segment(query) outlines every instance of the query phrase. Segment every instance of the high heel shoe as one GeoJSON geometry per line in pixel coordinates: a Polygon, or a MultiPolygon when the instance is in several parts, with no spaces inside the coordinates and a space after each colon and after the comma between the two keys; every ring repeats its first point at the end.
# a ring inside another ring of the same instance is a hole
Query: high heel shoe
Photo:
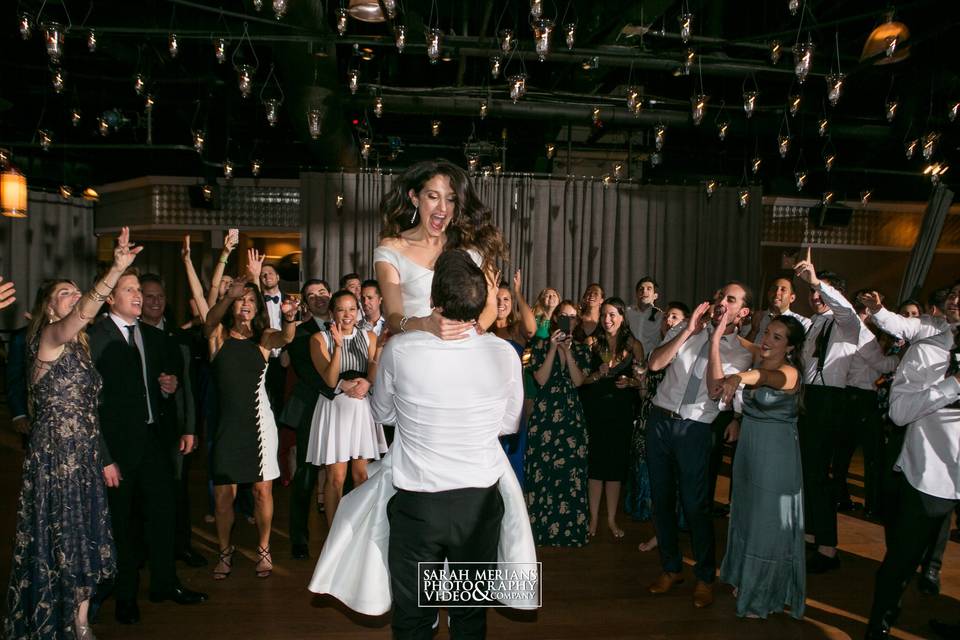
{"type": "Polygon", "coordinates": [[[214,580],[223,580],[230,576],[232,569],[232,559],[236,549],[234,544],[224,549],[218,550],[219,558],[218,563],[212,572],[214,580]],[[227,567],[226,571],[218,571],[217,569],[221,564],[227,567]]]}
{"type": "Polygon", "coordinates": [[[75,628],[76,640],[97,640],[89,624],[85,624],[75,623],[75,628]]]}
{"type": "Polygon", "coordinates": [[[256,573],[256,577],[261,578],[266,578],[271,576],[273,567],[272,558],[269,547],[261,547],[257,546],[257,553],[259,557],[256,573]],[[266,569],[260,569],[261,563],[267,563],[270,567],[266,569]]]}

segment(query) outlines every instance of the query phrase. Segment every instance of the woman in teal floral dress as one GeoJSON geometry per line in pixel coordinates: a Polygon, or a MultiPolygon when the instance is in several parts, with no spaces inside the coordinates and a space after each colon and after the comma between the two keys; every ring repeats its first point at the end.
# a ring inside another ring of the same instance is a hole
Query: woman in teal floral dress
{"type": "Polygon", "coordinates": [[[589,513],[587,491],[587,435],[583,413],[576,389],[589,372],[590,352],[585,345],[572,342],[570,335],[577,322],[577,308],[571,301],[563,301],[558,306],[551,322],[550,338],[541,340],[534,345],[529,368],[540,387],[528,425],[525,461],[525,485],[527,506],[536,544],[552,546],[584,546],[589,540],[589,513]],[[569,332],[559,331],[560,322],[570,322],[569,332]]]}

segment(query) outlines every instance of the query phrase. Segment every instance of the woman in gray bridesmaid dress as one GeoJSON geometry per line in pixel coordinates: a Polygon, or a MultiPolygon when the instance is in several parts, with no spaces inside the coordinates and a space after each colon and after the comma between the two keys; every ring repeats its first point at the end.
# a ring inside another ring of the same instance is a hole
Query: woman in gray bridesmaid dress
{"type": "Polygon", "coordinates": [[[760,344],[754,349],[759,359],[754,369],[727,377],[723,383],[723,397],[729,400],[739,385],[743,383],[742,423],[733,470],[733,493],[726,550],[719,579],[733,586],[737,602],[737,615],[741,617],[766,618],[768,614],[790,609],[790,615],[798,619],[803,618],[805,594],[805,557],[801,461],[797,431],[799,376],[799,355],[805,331],[795,318],[786,317],[771,322],[760,344]]]}

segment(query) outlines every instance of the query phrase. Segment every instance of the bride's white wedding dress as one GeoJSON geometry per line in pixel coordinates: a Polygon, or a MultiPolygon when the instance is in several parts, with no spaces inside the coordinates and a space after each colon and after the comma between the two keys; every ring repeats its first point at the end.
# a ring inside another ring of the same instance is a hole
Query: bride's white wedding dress
{"type": "MultiPolygon", "coordinates": [[[[388,565],[389,525],[385,506],[395,492],[392,479],[392,456],[389,451],[382,460],[368,464],[368,480],[345,496],[340,503],[308,588],[315,593],[332,595],[351,609],[366,615],[381,615],[391,610],[392,602],[388,565]]],[[[536,563],[536,551],[522,490],[503,450],[499,447],[502,471],[498,484],[504,506],[498,550],[498,562],[536,563]]],[[[404,312],[408,317],[421,317],[429,315],[431,308],[429,303],[433,272],[413,262],[390,248],[380,246],[374,253],[374,262],[387,262],[395,267],[400,275],[404,312]]],[[[510,601],[510,607],[521,609],[535,608],[536,601],[510,601]]],[[[397,429],[392,447],[402,447],[401,434],[397,429]]],[[[474,261],[479,262],[479,255],[471,251],[474,261]]]]}

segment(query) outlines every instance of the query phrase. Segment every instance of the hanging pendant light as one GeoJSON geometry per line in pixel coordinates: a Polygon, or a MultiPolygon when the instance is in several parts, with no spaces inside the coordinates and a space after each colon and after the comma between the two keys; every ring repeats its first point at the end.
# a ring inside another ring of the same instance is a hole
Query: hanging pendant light
{"type": "Polygon", "coordinates": [[[702,94],[699,94],[691,98],[691,115],[694,126],[699,126],[705,114],[706,109],[706,105],[710,97],[702,94]]]}
{"type": "Polygon", "coordinates": [[[218,64],[223,64],[226,59],[226,42],[224,38],[216,38],[213,43],[214,45],[214,52],[215,58],[218,64]]]}
{"type": "Polygon", "coordinates": [[[263,104],[265,111],[266,119],[270,127],[275,127],[278,121],[279,115],[280,100],[273,98],[268,98],[263,100],[263,104]]]}
{"type": "Polygon", "coordinates": [[[498,161],[497,161],[493,163],[493,172],[495,176],[500,176],[502,175],[503,167],[502,163],[498,161]]]}
{"type": "Polygon", "coordinates": [[[441,120],[431,120],[431,134],[434,138],[439,137],[441,130],[441,120]]]}
{"type": "Polygon", "coordinates": [[[145,113],[152,113],[155,102],[153,95],[148,93],[145,97],[144,102],[145,113]]]}
{"type": "Polygon", "coordinates": [[[565,26],[565,43],[568,50],[572,50],[575,45],[576,33],[577,25],[574,23],[567,23],[565,26]]]}
{"type": "Polygon", "coordinates": [[[865,189],[860,192],[860,201],[863,206],[867,206],[870,202],[872,198],[872,189],[865,189]]]}
{"type": "Polygon", "coordinates": [[[489,107],[487,102],[485,100],[480,103],[479,113],[481,120],[487,117],[489,107]]]}
{"type": "Polygon", "coordinates": [[[705,181],[704,186],[706,195],[708,199],[712,198],[718,187],[718,182],[712,179],[705,181]]]}
{"type": "Polygon", "coordinates": [[[26,178],[20,171],[9,162],[9,153],[4,153],[4,158],[0,165],[0,215],[11,218],[27,218],[28,204],[28,187],[26,178]]]}
{"type": "Polygon", "coordinates": [[[310,109],[307,113],[308,130],[311,138],[315,140],[319,138],[321,133],[322,114],[321,109],[310,109]]]}
{"type": "Polygon", "coordinates": [[[835,195],[833,191],[825,191],[822,196],[821,200],[821,204],[825,206],[829,206],[833,203],[835,199],[835,195]]]}
{"type": "Polygon", "coordinates": [[[362,138],[360,146],[360,153],[361,157],[365,160],[369,159],[372,147],[372,141],[368,138],[362,138]]]}
{"type": "Polygon", "coordinates": [[[18,30],[23,41],[30,39],[32,33],[32,28],[33,22],[29,14],[23,13],[19,17],[18,30]]]}
{"type": "Polygon", "coordinates": [[[679,15],[678,18],[680,37],[682,42],[686,43],[690,40],[692,28],[693,14],[688,12],[684,12],[679,15]]]}
{"type": "Polygon", "coordinates": [[[480,160],[479,156],[475,154],[468,155],[468,168],[471,173],[476,173],[480,165],[480,160]]]}
{"type": "Polygon", "coordinates": [[[863,62],[869,59],[875,59],[873,64],[878,65],[892,64],[906,59],[910,54],[910,48],[908,43],[910,36],[910,32],[906,25],[893,19],[894,15],[891,11],[886,14],[885,22],[874,29],[867,38],[862,51],[860,61],[863,62]]]}
{"type": "Polygon", "coordinates": [[[551,39],[554,26],[552,20],[545,18],[538,18],[533,27],[535,44],[535,50],[541,62],[545,61],[551,50],[551,39]]]}
{"type": "Polygon", "coordinates": [[[341,8],[337,10],[336,28],[338,35],[342,36],[346,33],[348,25],[348,13],[345,8],[341,8]]]}
{"type": "Polygon", "coordinates": [[[138,73],[134,76],[133,86],[135,93],[139,96],[143,95],[145,87],[145,81],[143,75],[138,73]]]}
{"type": "Polygon", "coordinates": [[[822,138],[827,136],[829,132],[829,123],[828,119],[824,118],[818,121],[818,135],[822,138]]]}
{"type": "Polygon", "coordinates": [[[251,175],[255,178],[259,177],[262,167],[262,163],[260,159],[255,158],[251,160],[251,175]]]}
{"type": "Polygon", "coordinates": [[[724,141],[727,135],[729,126],[729,121],[724,120],[717,122],[717,133],[719,141],[724,141]]]}
{"type": "Polygon", "coordinates": [[[229,158],[224,161],[222,167],[225,180],[230,181],[234,176],[234,164],[229,158]]]}
{"type": "Polygon", "coordinates": [[[806,187],[807,181],[807,173],[802,170],[794,172],[796,190],[800,191],[806,187]]]}
{"type": "Polygon", "coordinates": [[[73,127],[79,126],[81,119],[81,111],[76,107],[71,110],[70,120],[73,127]]]}
{"type": "Polygon", "coordinates": [[[795,74],[799,83],[803,84],[812,68],[813,58],[815,48],[811,40],[804,43],[799,43],[793,47],[794,61],[794,68],[795,74]]]}
{"type": "Polygon", "coordinates": [[[433,27],[427,32],[426,39],[426,47],[428,58],[431,64],[435,64],[440,60],[442,45],[442,33],[440,29],[436,27],[433,27]]]}
{"type": "Polygon", "coordinates": [[[949,168],[948,165],[941,163],[933,163],[925,167],[923,174],[929,177],[933,185],[936,185],[940,183],[942,175],[946,173],[949,168]]]}
{"type": "Polygon", "coordinates": [[[628,110],[637,115],[638,103],[641,101],[639,88],[632,86],[628,86],[626,93],[626,102],[628,110]]]}
{"type": "Polygon", "coordinates": [[[548,160],[552,160],[554,157],[556,148],[554,143],[547,143],[545,146],[545,155],[548,160]]]}
{"type": "Polygon", "coordinates": [[[356,94],[359,87],[359,69],[350,69],[348,72],[348,86],[351,94],[356,94]]]}
{"type": "Polygon", "coordinates": [[[826,76],[828,100],[831,106],[836,106],[841,95],[844,78],[844,74],[840,73],[831,73],[826,76]]]}
{"type": "Polygon", "coordinates": [[[894,100],[888,100],[885,105],[885,115],[887,122],[892,122],[896,115],[898,108],[898,101],[894,100]]]}
{"type": "Polygon", "coordinates": [[[960,111],[960,102],[953,102],[950,106],[948,110],[948,120],[953,123],[956,120],[957,116],[960,111]]]}
{"type": "Polygon", "coordinates": [[[48,151],[52,143],[52,134],[49,130],[45,129],[39,129],[37,133],[39,141],[40,146],[43,151],[48,151]]]}
{"type": "Polygon", "coordinates": [[[751,171],[753,175],[757,175],[759,172],[762,165],[762,158],[758,155],[754,156],[751,162],[751,171]]]}
{"type": "Polygon", "coordinates": [[[106,137],[110,132],[110,125],[106,118],[102,117],[98,117],[97,122],[97,126],[98,132],[101,137],[106,137]]]}
{"type": "Polygon", "coordinates": [[[361,21],[373,23],[383,22],[396,16],[397,9],[396,0],[350,0],[348,12],[354,18],[361,21]]]}
{"type": "Polygon", "coordinates": [[[499,34],[501,51],[506,54],[510,53],[514,43],[514,38],[512,29],[506,28],[508,29],[502,29],[499,34]]]}
{"type": "Polygon", "coordinates": [[[788,155],[790,147],[790,137],[787,135],[778,135],[778,151],[781,158],[784,158],[788,155]]]}
{"type": "Polygon", "coordinates": [[[796,116],[800,109],[802,102],[802,98],[800,94],[792,94],[789,98],[789,112],[791,116],[796,116]]]}
{"type": "Polygon", "coordinates": [[[403,53],[406,43],[406,30],[405,25],[397,25],[395,28],[395,45],[399,53],[403,53]]]}
{"type": "Polygon", "coordinates": [[[750,192],[747,188],[742,188],[738,190],[738,204],[739,208],[744,209],[748,207],[750,202],[750,192]]]}
{"type": "Polygon", "coordinates": [[[782,55],[782,43],[778,40],[773,40],[770,44],[770,54],[769,54],[771,63],[774,65],[778,64],[779,61],[782,55]]]}
{"type": "Polygon", "coordinates": [[[170,33],[168,36],[168,52],[171,58],[175,58],[178,56],[179,50],[178,38],[176,33],[170,33]]]}
{"type": "Polygon", "coordinates": [[[383,114],[384,105],[383,100],[381,96],[376,96],[374,102],[374,113],[376,118],[381,118],[383,114]]]}
{"type": "Polygon", "coordinates": [[[243,98],[247,98],[251,95],[253,79],[257,68],[251,65],[244,64],[236,67],[238,87],[243,98]]]}
{"type": "Polygon", "coordinates": [[[94,29],[89,29],[87,36],[87,47],[89,53],[95,53],[97,46],[97,39],[96,34],[94,29]]]}
{"type": "Polygon", "coordinates": [[[743,94],[743,108],[746,115],[747,119],[751,118],[754,112],[758,95],[758,91],[745,91],[743,94]]]}
{"type": "Polygon", "coordinates": [[[654,136],[655,148],[657,151],[661,151],[665,143],[666,127],[663,123],[658,123],[654,128],[654,136]]]}
{"type": "Polygon", "coordinates": [[[694,63],[696,57],[696,53],[694,49],[688,48],[685,52],[682,67],[682,75],[689,75],[692,67],[694,63]]]}
{"type": "Polygon", "coordinates": [[[51,84],[56,94],[61,94],[65,87],[65,74],[62,69],[56,68],[52,70],[51,80],[51,84]]]}
{"type": "Polygon", "coordinates": [[[252,1],[253,7],[257,12],[261,12],[263,7],[263,0],[254,0],[252,1]]]}
{"type": "Polygon", "coordinates": [[[923,159],[930,160],[934,154],[940,137],[939,133],[931,131],[926,134],[923,139],[922,152],[923,159]]]}
{"type": "Polygon", "coordinates": [[[510,77],[508,80],[510,87],[510,98],[515,103],[525,95],[526,91],[526,74],[521,73],[510,77]]]}
{"type": "Polygon", "coordinates": [[[795,16],[798,14],[800,6],[800,0],[788,0],[788,9],[791,16],[795,16]]]}
{"type": "Polygon", "coordinates": [[[591,119],[593,127],[598,127],[602,126],[601,113],[601,106],[593,106],[591,112],[591,119]]]}
{"type": "Polygon", "coordinates": [[[192,132],[193,144],[193,148],[198,154],[202,154],[204,148],[205,142],[205,132],[203,129],[199,129],[192,132]]]}
{"type": "Polygon", "coordinates": [[[288,9],[288,4],[287,0],[273,0],[272,6],[274,13],[275,19],[279,21],[283,18],[286,13],[288,9]]]}
{"type": "Polygon", "coordinates": [[[64,33],[63,28],[59,23],[51,22],[44,25],[45,44],[47,53],[51,62],[55,65],[59,63],[63,53],[64,41],[64,33]]]}
{"type": "Polygon", "coordinates": [[[501,64],[502,60],[500,55],[498,54],[490,57],[490,69],[491,77],[495,79],[499,78],[501,70],[501,64]]]}
{"type": "Polygon", "coordinates": [[[530,0],[530,14],[531,18],[536,19],[540,18],[543,11],[542,0],[530,0]]]}
{"type": "Polygon", "coordinates": [[[654,152],[649,156],[651,167],[656,167],[662,164],[663,157],[660,152],[654,152]]]}
{"type": "Polygon", "coordinates": [[[905,155],[908,160],[912,159],[915,154],[916,150],[919,145],[919,139],[914,139],[909,141],[905,145],[905,155]]]}
{"type": "Polygon", "coordinates": [[[834,153],[827,152],[823,157],[825,170],[828,174],[831,171],[834,165],[836,157],[834,153]]]}

